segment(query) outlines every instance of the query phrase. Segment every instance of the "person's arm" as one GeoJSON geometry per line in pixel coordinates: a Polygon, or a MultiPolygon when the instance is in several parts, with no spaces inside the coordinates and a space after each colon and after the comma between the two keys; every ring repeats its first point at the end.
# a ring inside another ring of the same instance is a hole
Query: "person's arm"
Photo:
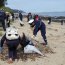
{"type": "Polygon", "coordinates": [[[2,53],[3,45],[6,38],[5,36],[7,35],[4,35],[1,40],[0,45],[0,53],[2,53]]]}

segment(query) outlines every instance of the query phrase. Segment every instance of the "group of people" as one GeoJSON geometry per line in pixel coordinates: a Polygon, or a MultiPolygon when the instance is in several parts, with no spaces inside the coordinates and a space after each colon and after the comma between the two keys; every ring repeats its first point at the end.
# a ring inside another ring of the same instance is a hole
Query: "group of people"
{"type": "Polygon", "coordinates": [[[7,12],[3,11],[5,10],[0,10],[0,23],[1,23],[4,30],[5,32],[6,30],[7,29],[5,28],[10,27],[10,22],[12,19],[13,18],[11,13],[7,12]]]}
{"type": "MultiPolygon", "coordinates": [[[[33,36],[31,37],[35,38],[37,34],[37,33],[40,29],[41,33],[42,38],[43,36],[44,42],[41,44],[46,45],[47,45],[46,30],[46,26],[44,22],[43,23],[40,17],[41,16],[35,15],[33,17],[31,13],[28,13],[27,18],[28,24],[29,22],[30,27],[34,28],[33,32],[33,36]]],[[[22,13],[19,13],[19,17],[22,23],[22,17],[23,17],[22,13]]],[[[51,22],[51,21],[48,23],[50,24],[51,22]]],[[[50,20],[50,17],[49,19],[50,20]]]]}
{"type": "MultiPolygon", "coordinates": [[[[16,58],[17,54],[16,50],[19,44],[19,43],[24,47],[29,43],[30,43],[30,40],[26,38],[27,37],[23,34],[22,38],[20,37],[15,29],[12,31],[10,30],[12,29],[8,29],[8,31],[6,30],[5,25],[5,20],[9,22],[7,23],[8,27],[10,27],[9,14],[7,11],[6,13],[2,11],[3,12],[3,16],[4,17],[0,18],[0,20],[2,23],[3,29],[7,31],[6,32],[4,36],[3,36],[1,40],[1,44],[0,51],[2,51],[2,48],[5,40],[7,43],[7,44],[9,52],[9,62],[12,62],[12,59],[16,58]],[[3,18],[3,19],[2,20],[2,18],[3,18]],[[22,45],[22,43],[23,43],[23,44],[22,45]]],[[[39,30],[40,32],[41,30],[41,35],[43,38],[44,42],[42,42],[43,47],[45,45],[47,45],[46,30],[46,26],[44,22],[42,22],[41,18],[37,15],[35,15],[32,19],[32,16],[30,12],[28,15],[28,22],[30,26],[30,27],[34,28],[33,33],[32,39],[33,38],[34,40],[37,34],[39,30]]],[[[23,14],[19,13],[19,17],[22,22],[22,15],[23,14]]],[[[0,12],[1,14],[1,10],[0,12]]],[[[30,45],[31,45],[32,44],[30,44],[30,45]]]]}
{"type": "MultiPolygon", "coordinates": [[[[19,44],[20,43],[24,50],[24,47],[26,47],[26,45],[31,44],[29,45],[33,45],[31,41],[30,43],[30,40],[26,37],[24,33],[22,33],[22,37],[20,37],[16,29],[7,29],[7,31],[5,25],[6,27],[5,22],[6,19],[7,24],[8,27],[10,27],[10,18],[13,18],[9,16],[11,16],[11,14],[10,13],[2,11],[1,9],[0,12],[0,21],[2,24],[4,31],[6,31],[5,35],[2,37],[1,41],[0,45],[1,43],[0,50],[0,54],[2,51],[3,46],[5,40],[8,47],[9,55],[9,62],[12,62],[13,59],[17,58],[17,51],[16,51],[19,44]]],[[[46,25],[45,24],[38,15],[34,15],[34,16],[33,18],[31,13],[28,13],[28,17],[27,15],[28,22],[31,28],[32,26],[33,30],[33,34],[32,38],[35,39],[39,30],[41,33],[42,39],[43,37],[44,42],[40,43],[44,46],[48,44],[46,34],[46,25]]],[[[19,18],[21,21],[22,23],[22,19],[23,17],[21,13],[19,13],[19,18]]],[[[51,24],[51,18],[48,18],[49,21],[48,24],[51,24]]]]}

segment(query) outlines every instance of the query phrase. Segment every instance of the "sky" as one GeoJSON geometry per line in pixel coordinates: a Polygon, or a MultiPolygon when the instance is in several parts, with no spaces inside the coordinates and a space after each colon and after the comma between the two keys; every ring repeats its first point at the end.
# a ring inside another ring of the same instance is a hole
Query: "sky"
{"type": "Polygon", "coordinates": [[[26,12],[60,12],[65,11],[65,0],[7,0],[8,5],[5,6],[12,8],[13,9],[15,9],[22,10],[26,12]]]}

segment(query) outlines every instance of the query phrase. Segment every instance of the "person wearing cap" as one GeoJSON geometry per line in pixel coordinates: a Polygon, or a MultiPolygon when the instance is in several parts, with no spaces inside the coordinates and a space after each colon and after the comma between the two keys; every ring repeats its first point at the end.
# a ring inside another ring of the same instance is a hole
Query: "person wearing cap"
{"type": "Polygon", "coordinates": [[[28,22],[32,28],[33,27],[34,27],[33,34],[33,38],[36,37],[38,31],[40,30],[41,32],[42,38],[43,36],[44,42],[41,44],[46,45],[47,45],[46,32],[46,24],[45,26],[44,22],[41,22],[43,21],[36,19],[38,20],[35,19],[33,19],[28,22]]]}

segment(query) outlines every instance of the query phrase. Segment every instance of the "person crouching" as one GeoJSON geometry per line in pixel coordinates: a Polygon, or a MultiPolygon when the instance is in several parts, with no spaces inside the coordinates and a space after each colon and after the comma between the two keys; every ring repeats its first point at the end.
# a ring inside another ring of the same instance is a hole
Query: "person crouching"
{"type": "Polygon", "coordinates": [[[6,29],[6,33],[4,35],[1,40],[0,53],[2,53],[2,51],[4,42],[5,40],[8,48],[8,50],[9,58],[8,63],[12,63],[14,59],[17,59],[17,51],[16,51],[18,46],[20,42],[20,37],[17,31],[17,29],[9,27],[9,28],[6,29]]]}

